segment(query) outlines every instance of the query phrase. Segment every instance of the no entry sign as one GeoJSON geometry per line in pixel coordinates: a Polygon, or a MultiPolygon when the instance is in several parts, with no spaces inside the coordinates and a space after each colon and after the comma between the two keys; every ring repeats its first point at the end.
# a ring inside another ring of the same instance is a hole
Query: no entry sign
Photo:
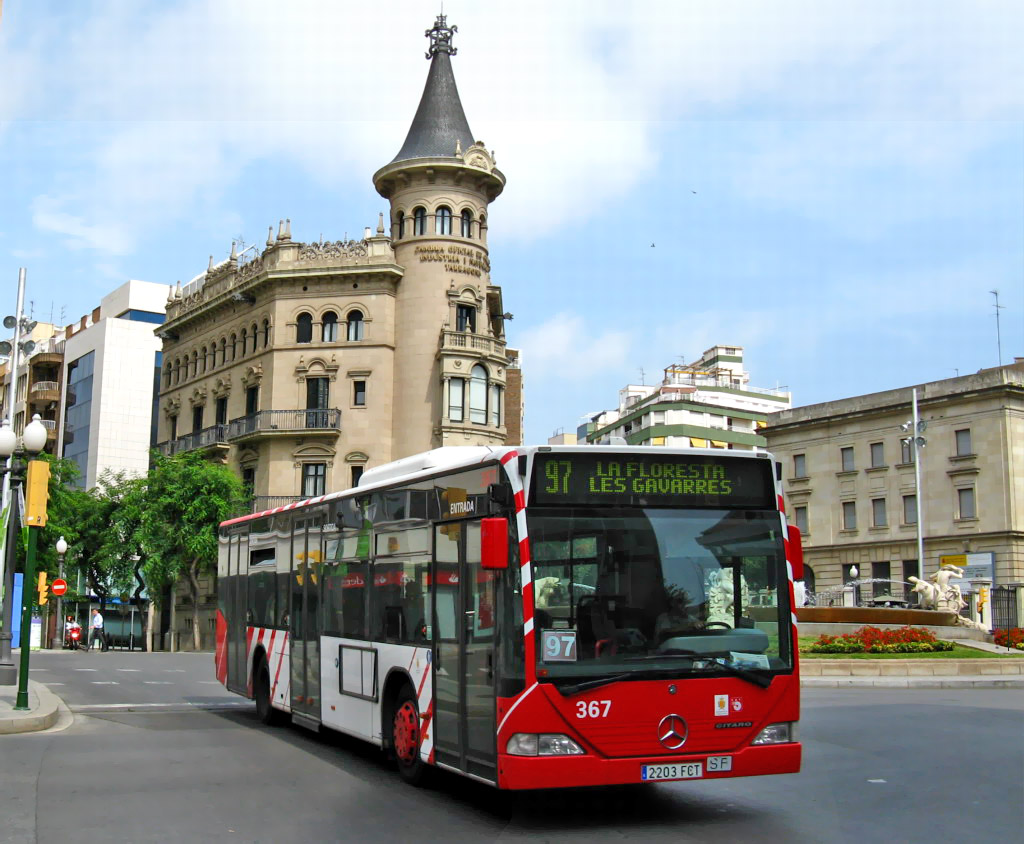
{"type": "Polygon", "coordinates": [[[52,581],[51,590],[54,595],[60,597],[66,593],[68,586],[66,580],[58,578],[52,581]]]}

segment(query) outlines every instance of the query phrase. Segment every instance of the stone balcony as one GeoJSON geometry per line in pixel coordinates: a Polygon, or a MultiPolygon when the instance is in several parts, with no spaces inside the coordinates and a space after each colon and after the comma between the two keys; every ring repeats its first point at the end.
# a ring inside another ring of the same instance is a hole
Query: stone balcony
{"type": "Polygon", "coordinates": [[[166,456],[199,449],[226,450],[232,443],[249,441],[261,437],[299,434],[336,436],[341,431],[341,411],[337,409],[306,409],[302,410],[268,410],[237,418],[227,423],[211,426],[167,442],[159,443],[155,448],[166,456]]]}

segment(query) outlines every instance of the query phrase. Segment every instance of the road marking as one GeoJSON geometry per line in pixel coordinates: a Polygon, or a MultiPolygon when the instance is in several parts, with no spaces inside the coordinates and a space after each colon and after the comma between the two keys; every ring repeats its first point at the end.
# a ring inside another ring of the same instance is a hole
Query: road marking
{"type": "Polygon", "coordinates": [[[119,685],[118,681],[92,681],[92,684],[107,685],[119,685]]]}
{"type": "Polygon", "coordinates": [[[164,673],[184,673],[187,671],[184,669],[163,669],[164,673]]]}
{"type": "Polygon", "coordinates": [[[161,685],[172,685],[175,684],[171,681],[144,681],[143,680],[144,684],[161,685]]]}
{"type": "Polygon", "coordinates": [[[197,703],[185,701],[170,703],[126,703],[104,704],[92,704],[74,705],[70,707],[73,711],[137,710],[168,709],[176,708],[186,710],[203,710],[227,708],[252,707],[256,705],[251,701],[244,700],[240,701],[232,701],[197,703]]]}
{"type": "Polygon", "coordinates": [[[884,784],[888,782],[884,779],[868,779],[867,782],[877,784],[884,784]]]}
{"type": "Polygon", "coordinates": [[[48,687],[51,686],[62,686],[66,684],[62,682],[51,682],[46,684],[48,687]]]}
{"type": "Polygon", "coordinates": [[[98,670],[99,669],[91,668],[76,668],[72,670],[78,671],[89,672],[94,672],[98,670]]]}
{"type": "Polygon", "coordinates": [[[199,685],[200,684],[220,685],[222,684],[218,681],[197,681],[199,685]]]}
{"type": "Polygon", "coordinates": [[[51,669],[45,668],[29,668],[30,672],[45,672],[50,670],[51,669]]]}
{"type": "Polygon", "coordinates": [[[122,668],[118,668],[117,671],[126,672],[139,672],[142,670],[140,669],[122,668]]]}

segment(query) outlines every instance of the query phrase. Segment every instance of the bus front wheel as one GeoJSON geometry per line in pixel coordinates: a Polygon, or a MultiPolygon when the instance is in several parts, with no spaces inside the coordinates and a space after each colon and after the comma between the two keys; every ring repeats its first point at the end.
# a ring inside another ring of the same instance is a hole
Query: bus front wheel
{"type": "Polygon", "coordinates": [[[269,671],[266,659],[260,659],[257,669],[254,686],[254,694],[256,705],[257,716],[262,723],[269,726],[278,726],[284,721],[284,713],[274,708],[271,703],[271,692],[269,671]]]}
{"type": "Polygon", "coordinates": [[[392,748],[394,752],[399,773],[403,780],[413,785],[418,785],[423,781],[427,768],[420,757],[420,746],[421,740],[420,719],[415,695],[411,687],[405,686],[398,694],[393,708],[392,727],[392,748]]]}

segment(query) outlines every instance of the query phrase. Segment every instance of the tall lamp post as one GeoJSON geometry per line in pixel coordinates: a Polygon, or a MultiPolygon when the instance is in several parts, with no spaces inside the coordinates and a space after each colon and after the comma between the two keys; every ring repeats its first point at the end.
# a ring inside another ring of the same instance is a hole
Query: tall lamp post
{"type": "Polygon", "coordinates": [[[920,459],[922,455],[922,450],[927,444],[926,438],[922,435],[927,427],[927,422],[920,420],[917,389],[915,386],[912,390],[912,419],[901,425],[901,430],[910,436],[902,438],[902,443],[908,447],[910,456],[914,464],[916,524],[916,534],[918,561],[918,576],[921,580],[925,580],[925,571],[923,509],[921,482],[921,470],[920,459]]]}
{"type": "MultiPolygon", "coordinates": [[[[63,616],[63,603],[62,596],[58,595],[56,601],[56,625],[50,646],[52,650],[62,647],[64,642],[65,624],[63,616]]],[[[58,568],[59,566],[58,578],[63,580],[64,576],[64,561],[68,548],[68,544],[62,534],[54,545],[58,556],[58,568]]]]}
{"type": "MultiPolygon", "coordinates": [[[[14,574],[17,558],[16,551],[21,519],[19,511],[18,488],[25,479],[28,462],[38,462],[31,459],[41,452],[46,442],[46,431],[37,414],[25,429],[21,442],[6,419],[0,425],[0,473],[9,473],[12,494],[5,547],[4,596],[0,634],[0,685],[15,685],[17,675],[12,655],[12,629],[14,590],[14,574]],[[12,465],[7,467],[8,459],[12,465]]],[[[23,599],[30,607],[32,591],[31,573],[26,572],[22,591],[23,599]]],[[[22,642],[27,643],[30,626],[22,626],[22,642]]],[[[27,653],[28,648],[24,646],[23,651],[27,653]]]]}

